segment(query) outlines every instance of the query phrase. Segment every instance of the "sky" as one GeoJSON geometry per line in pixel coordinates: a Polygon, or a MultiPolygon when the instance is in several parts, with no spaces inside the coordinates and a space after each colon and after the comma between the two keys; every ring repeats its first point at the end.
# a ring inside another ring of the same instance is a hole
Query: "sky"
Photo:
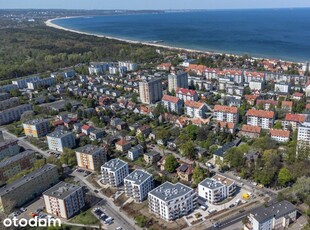
{"type": "Polygon", "coordinates": [[[151,10],[160,9],[236,9],[259,8],[287,8],[310,7],[310,0],[0,0],[0,9],[38,9],[119,9],[138,10],[147,9],[151,10]]]}

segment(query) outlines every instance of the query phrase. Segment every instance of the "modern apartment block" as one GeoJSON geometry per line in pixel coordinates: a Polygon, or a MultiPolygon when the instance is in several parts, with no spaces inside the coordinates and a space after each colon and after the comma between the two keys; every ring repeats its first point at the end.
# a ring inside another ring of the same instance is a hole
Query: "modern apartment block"
{"type": "Polygon", "coordinates": [[[136,202],[141,202],[147,198],[148,192],[152,190],[153,188],[153,178],[151,174],[143,170],[135,170],[135,171],[129,174],[124,180],[124,184],[125,192],[128,197],[132,197],[136,202]]]}
{"type": "Polygon", "coordinates": [[[288,142],[290,139],[290,131],[286,130],[276,129],[270,129],[270,135],[271,139],[272,139],[278,142],[288,142]]]}
{"type": "Polygon", "coordinates": [[[264,129],[269,129],[273,127],[274,123],[274,119],[275,115],[273,111],[257,110],[251,109],[247,111],[247,124],[250,125],[254,126],[258,126],[264,129]]]}
{"type": "Polygon", "coordinates": [[[46,209],[46,212],[55,216],[63,218],[68,219],[72,217],[76,214],[81,211],[81,210],[85,205],[84,195],[82,187],[75,185],[69,184],[62,181],[57,184],[43,193],[43,196],[46,209]]]}
{"type": "Polygon", "coordinates": [[[108,184],[114,186],[112,187],[117,187],[123,184],[124,179],[129,173],[128,164],[122,160],[121,160],[117,158],[116,159],[112,159],[101,166],[102,181],[104,184],[108,184]]]}
{"type": "Polygon", "coordinates": [[[235,181],[229,179],[225,177],[218,174],[211,178],[207,178],[198,184],[198,195],[210,203],[215,204],[225,199],[234,195],[236,188],[236,186],[235,181]]]}
{"type": "Polygon", "coordinates": [[[93,145],[88,144],[75,150],[77,159],[78,166],[82,168],[88,169],[96,171],[100,171],[100,167],[107,161],[107,154],[104,148],[93,145]]]}
{"type": "Polygon", "coordinates": [[[1,140],[0,143],[0,161],[4,159],[5,158],[13,156],[19,153],[20,151],[20,146],[18,144],[18,140],[15,140],[11,139],[9,140],[1,140]]]}
{"type": "Polygon", "coordinates": [[[125,62],[119,61],[118,63],[119,67],[126,67],[127,71],[136,71],[138,68],[138,64],[126,61],[125,62]]]}
{"type": "Polygon", "coordinates": [[[96,62],[91,62],[90,65],[89,69],[88,67],[89,73],[90,75],[95,74],[95,75],[102,74],[107,71],[110,69],[108,68],[112,65],[110,63],[96,62]]]}
{"type": "Polygon", "coordinates": [[[29,104],[24,104],[22,105],[21,105],[11,108],[1,111],[0,112],[0,125],[8,124],[9,123],[20,119],[21,115],[26,111],[30,111],[32,110],[32,106],[29,104]]]}
{"type": "Polygon", "coordinates": [[[194,189],[191,188],[180,183],[173,184],[169,182],[166,182],[161,185],[148,193],[148,201],[149,211],[159,217],[166,221],[171,221],[181,217],[187,215],[195,209],[197,205],[197,200],[198,198],[196,194],[194,189]]]}
{"type": "Polygon", "coordinates": [[[76,145],[74,134],[71,132],[59,129],[47,135],[47,139],[48,145],[50,150],[58,151],[59,152],[63,152],[64,150],[64,148],[74,148],[76,145]]]}
{"type": "Polygon", "coordinates": [[[177,97],[184,101],[198,101],[198,95],[196,91],[194,90],[192,90],[184,88],[177,88],[176,93],[176,97],[177,97]]]}
{"type": "Polygon", "coordinates": [[[161,79],[159,78],[152,78],[154,79],[146,80],[139,82],[139,91],[141,102],[147,104],[152,104],[156,102],[161,100],[162,96],[162,86],[161,79]]]}
{"type": "Polygon", "coordinates": [[[192,118],[206,118],[207,107],[206,106],[204,103],[196,102],[197,101],[193,101],[187,100],[189,101],[185,101],[184,106],[184,110],[186,115],[192,118]]]}
{"type": "Polygon", "coordinates": [[[248,222],[244,226],[244,230],[277,230],[288,229],[290,224],[296,220],[297,212],[296,206],[285,200],[275,204],[271,204],[270,206],[262,206],[250,212],[248,216],[248,222]]]}
{"type": "Polygon", "coordinates": [[[236,107],[225,106],[219,105],[215,105],[214,110],[214,116],[216,120],[217,121],[221,121],[233,123],[237,124],[239,119],[238,108],[236,107]]]}
{"type": "Polygon", "coordinates": [[[162,99],[162,103],[163,105],[168,111],[173,112],[180,114],[182,110],[183,105],[183,101],[177,97],[172,96],[168,95],[164,95],[162,99]]]}
{"type": "Polygon", "coordinates": [[[9,109],[10,108],[15,107],[19,105],[19,99],[16,97],[12,97],[14,98],[5,99],[7,100],[0,101],[0,111],[3,110],[9,109]]]}
{"type": "Polygon", "coordinates": [[[55,165],[47,164],[41,168],[17,180],[12,183],[0,188],[0,212],[10,213],[9,212],[16,207],[19,207],[35,198],[47,189],[56,184],[59,180],[57,167],[55,165]]]}
{"type": "Polygon", "coordinates": [[[13,84],[8,84],[10,85],[6,85],[0,86],[0,93],[8,93],[12,90],[18,89],[18,87],[17,86],[13,84]]]}
{"type": "Polygon", "coordinates": [[[178,71],[175,73],[171,73],[173,74],[168,75],[168,88],[169,92],[175,91],[175,93],[178,88],[188,88],[188,74],[186,72],[182,71],[178,71]]]}
{"type": "Polygon", "coordinates": [[[32,76],[34,77],[29,77],[21,79],[14,80],[13,79],[12,84],[16,85],[19,89],[27,88],[27,83],[34,82],[40,80],[40,77],[38,76],[32,76]]]}
{"type": "Polygon", "coordinates": [[[10,94],[8,93],[0,93],[0,101],[6,100],[10,98],[10,94]]]}
{"type": "Polygon", "coordinates": [[[299,124],[298,128],[297,139],[297,154],[301,154],[303,152],[307,152],[308,156],[308,158],[310,158],[310,154],[309,156],[310,150],[310,122],[306,121],[308,122],[304,122],[300,124],[299,124]]]}
{"type": "Polygon", "coordinates": [[[9,178],[17,174],[21,171],[32,167],[36,159],[36,155],[34,151],[27,150],[0,162],[0,186],[4,184],[9,178]]]}
{"type": "Polygon", "coordinates": [[[45,119],[33,119],[35,120],[31,120],[24,123],[23,124],[24,131],[26,136],[36,137],[37,138],[46,136],[49,132],[50,128],[49,125],[49,121],[45,119]]]}
{"type": "Polygon", "coordinates": [[[35,90],[39,88],[40,87],[52,86],[52,85],[56,84],[56,79],[52,77],[48,77],[50,78],[45,78],[37,80],[38,81],[28,82],[27,84],[27,88],[33,90],[35,90]]]}

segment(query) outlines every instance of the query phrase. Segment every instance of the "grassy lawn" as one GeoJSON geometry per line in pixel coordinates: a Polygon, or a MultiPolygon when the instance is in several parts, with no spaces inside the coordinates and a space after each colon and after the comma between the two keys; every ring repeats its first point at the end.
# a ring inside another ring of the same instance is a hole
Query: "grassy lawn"
{"type": "Polygon", "coordinates": [[[87,209],[89,210],[83,212],[76,216],[72,218],[71,222],[74,223],[84,224],[89,225],[99,225],[100,223],[100,221],[91,213],[91,209],[87,209]]]}
{"type": "Polygon", "coordinates": [[[42,139],[30,137],[25,138],[32,144],[39,148],[40,149],[44,150],[48,150],[48,144],[43,141],[44,140],[42,137],[42,139]]]}

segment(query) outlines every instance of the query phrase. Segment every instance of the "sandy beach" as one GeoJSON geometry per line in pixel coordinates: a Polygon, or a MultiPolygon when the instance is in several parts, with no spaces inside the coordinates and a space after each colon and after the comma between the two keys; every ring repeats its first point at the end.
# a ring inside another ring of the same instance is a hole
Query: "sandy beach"
{"type": "MultiPolygon", "coordinates": [[[[205,51],[192,49],[183,48],[166,45],[155,43],[139,41],[132,40],[109,36],[92,33],[84,32],[76,30],[66,28],[53,23],[54,20],[60,19],[64,19],[80,17],[82,16],[73,16],[71,17],[62,17],[50,19],[46,21],[45,22],[46,26],[52,27],[58,29],[76,33],[86,35],[94,36],[102,38],[110,39],[133,44],[141,44],[155,47],[168,49],[173,50],[183,51],[196,53],[209,54],[224,55],[222,54],[230,55],[236,57],[241,57],[241,55],[232,54],[230,53],[205,51]]],[[[268,60],[274,60],[274,59],[259,57],[253,57],[251,56],[252,59],[256,59],[257,60],[261,59],[268,60]]],[[[295,62],[289,61],[281,60],[280,61],[289,63],[293,63],[304,64],[300,62],[295,62]]]]}

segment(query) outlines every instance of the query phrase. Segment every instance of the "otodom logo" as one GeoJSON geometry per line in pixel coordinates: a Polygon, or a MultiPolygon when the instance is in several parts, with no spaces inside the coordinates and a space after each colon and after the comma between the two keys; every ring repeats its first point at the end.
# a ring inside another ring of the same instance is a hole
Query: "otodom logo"
{"type": "Polygon", "coordinates": [[[2,222],[5,227],[13,227],[11,226],[18,227],[28,227],[26,226],[35,227],[52,227],[50,226],[56,227],[60,227],[61,225],[61,220],[57,218],[55,219],[47,218],[49,219],[39,219],[38,217],[30,218],[32,219],[27,219],[23,218],[19,219],[15,217],[11,218],[13,219],[7,218],[2,221],[4,222],[2,222]]]}

